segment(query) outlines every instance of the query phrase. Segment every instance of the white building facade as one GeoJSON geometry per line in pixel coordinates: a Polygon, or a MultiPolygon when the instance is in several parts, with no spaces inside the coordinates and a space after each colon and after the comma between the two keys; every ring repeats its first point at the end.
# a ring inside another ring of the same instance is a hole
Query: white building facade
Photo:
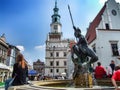
{"type": "Polygon", "coordinates": [[[7,57],[6,61],[6,65],[12,68],[13,68],[14,64],[15,64],[17,55],[21,52],[20,51],[16,46],[12,45],[9,44],[8,54],[7,57]]]}
{"type": "MultiPolygon", "coordinates": [[[[97,61],[100,61],[104,67],[108,66],[110,64],[111,60],[114,60],[116,65],[119,64],[120,64],[119,55],[118,49],[120,48],[120,4],[115,2],[115,0],[108,0],[104,5],[103,7],[95,18],[91,24],[90,22],[90,25],[88,29],[86,34],[86,38],[90,47],[95,51],[98,56],[99,60],[97,61]]],[[[96,62],[95,65],[96,67],[96,62]]]]}
{"type": "Polygon", "coordinates": [[[62,25],[60,21],[60,15],[58,13],[59,10],[57,6],[57,2],[55,2],[55,6],[53,10],[54,12],[55,13],[51,16],[52,20],[52,23],[50,24],[51,30],[47,36],[46,45],[46,50],[45,65],[45,76],[50,76],[54,77],[61,76],[63,72],[65,74],[67,71],[67,57],[69,46],[69,40],[67,39],[62,39],[62,30],[61,32],[62,25]]]}

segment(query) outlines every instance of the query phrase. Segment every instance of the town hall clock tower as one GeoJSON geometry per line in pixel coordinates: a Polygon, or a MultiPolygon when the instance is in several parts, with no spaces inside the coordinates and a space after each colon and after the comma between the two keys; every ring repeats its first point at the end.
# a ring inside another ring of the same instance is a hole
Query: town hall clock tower
{"type": "Polygon", "coordinates": [[[68,48],[69,44],[69,40],[67,39],[62,39],[62,30],[61,32],[62,25],[60,21],[61,16],[60,16],[58,12],[59,10],[59,8],[57,6],[57,1],[55,1],[55,7],[53,8],[53,12],[54,12],[52,16],[51,15],[52,21],[50,25],[51,29],[48,35],[47,34],[46,47],[45,63],[45,75],[48,76],[55,77],[59,76],[63,73],[66,73],[67,71],[67,57],[69,46],[68,48]]]}

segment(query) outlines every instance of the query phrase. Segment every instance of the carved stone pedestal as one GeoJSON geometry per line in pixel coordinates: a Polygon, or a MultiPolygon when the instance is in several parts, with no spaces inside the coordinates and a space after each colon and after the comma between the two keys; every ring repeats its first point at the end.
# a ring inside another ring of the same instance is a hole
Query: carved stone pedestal
{"type": "Polygon", "coordinates": [[[92,76],[91,74],[87,73],[83,74],[80,74],[76,76],[74,80],[75,86],[75,87],[84,88],[92,88],[93,87],[92,76]]]}

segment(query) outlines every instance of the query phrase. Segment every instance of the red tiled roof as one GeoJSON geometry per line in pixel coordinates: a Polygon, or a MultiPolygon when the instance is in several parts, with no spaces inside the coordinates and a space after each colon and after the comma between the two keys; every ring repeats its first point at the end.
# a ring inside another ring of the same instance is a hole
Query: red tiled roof
{"type": "Polygon", "coordinates": [[[88,42],[89,45],[94,39],[95,41],[96,35],[96,28],[99,24],[102,18],[103,17],[101,17],[106,7],[106,3],[100,11],[95,18],[91,24],[90,22],[90,25],[87,31],[86,36],[85,36],[88,42]]]}

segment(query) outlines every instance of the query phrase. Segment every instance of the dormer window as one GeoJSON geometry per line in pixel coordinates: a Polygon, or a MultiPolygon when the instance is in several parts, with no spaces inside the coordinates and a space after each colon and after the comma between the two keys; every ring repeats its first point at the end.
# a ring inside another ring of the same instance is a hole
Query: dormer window
{"type": "Polygon", "coordinates": [[[108,23],[105,24],[107,30],[111,29],[110,28],[108,23]]]}

